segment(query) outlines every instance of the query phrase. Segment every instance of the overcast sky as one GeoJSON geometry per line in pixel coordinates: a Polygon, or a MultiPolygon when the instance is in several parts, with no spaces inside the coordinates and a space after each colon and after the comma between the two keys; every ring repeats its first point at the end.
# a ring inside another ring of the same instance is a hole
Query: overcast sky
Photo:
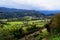
{"type": "Polygon", "coordinates": [[[0,7],[5,7],[14,8],[23,9],[27,9],[40,10],[60,10],[60,0],[0,0],[0,7]]]}

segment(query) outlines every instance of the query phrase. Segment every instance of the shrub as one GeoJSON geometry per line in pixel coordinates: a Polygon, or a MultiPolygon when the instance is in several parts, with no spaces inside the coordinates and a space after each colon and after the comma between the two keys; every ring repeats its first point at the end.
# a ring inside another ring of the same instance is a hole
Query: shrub
{"type": "Polygon", "coordinates": [[[16,40],[18,39],[14,38],[14,35],[7,31],[2,29],[0,29],[0,40],[16,40]]]}
{"type": "Polygon", "coordinates": [[[50,30],[50,33],[59,33],[60,31],[60,13],[59,13],[55,15],[51,20],[45,27],[48,29],[46,30],[50,30]]]}

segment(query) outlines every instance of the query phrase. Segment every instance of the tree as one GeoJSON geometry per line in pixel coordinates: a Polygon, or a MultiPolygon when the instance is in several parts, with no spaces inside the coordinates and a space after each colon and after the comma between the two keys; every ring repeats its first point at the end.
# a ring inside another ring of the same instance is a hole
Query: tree
{"type": "Polygon", "coordinates": [[[50,33],[54,32],[52,33],[59,33],[60,31],[60,13],[57,13],[54,17],[53,16],[51,20],[47,25],[46,23],[45,28],[47,28],[47,29],[50,33]]]}

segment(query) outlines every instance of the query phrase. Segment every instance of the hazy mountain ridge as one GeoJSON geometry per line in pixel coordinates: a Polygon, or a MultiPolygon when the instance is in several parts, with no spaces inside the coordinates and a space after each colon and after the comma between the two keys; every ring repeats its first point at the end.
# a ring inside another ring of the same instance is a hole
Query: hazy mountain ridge
{"type": "MultiPolygon", "coordinates": [[[[0,19],[11,18],[18,18],[28,16],[30,16],[35,17],[33,16],[38,17],[45,17],[47,15],[42,11],[31,10],[27,10],[23,9],[25,10],[21,9],[17,9],[11,8],[0,7],[0,19]]],[[[50,16],[50,15],[49,14],[49,16],[50,16]]]]}
{"type": "MultiPolygon", "coordinates": [[[[4,7],[0,7],[0,12],[17,12],[28,11],[37,11],[35,10],[31,10],[21,9],[9,8],[4,7]]],[[[60,10],[36,10],[45,14],[50,14],[60,12],[60,10]]]]}
{"type": "Polygon", "coordinates": [[[41,10],[39,11],[45,14],[55,14],[59,12],[60,12],[60,10],[41,10]]]}

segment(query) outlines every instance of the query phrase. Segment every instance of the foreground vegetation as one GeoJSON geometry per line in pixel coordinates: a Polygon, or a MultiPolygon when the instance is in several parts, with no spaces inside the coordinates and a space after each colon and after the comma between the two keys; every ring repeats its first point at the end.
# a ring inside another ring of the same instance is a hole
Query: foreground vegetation
{"type": "MultiPolygon", "coordinates": [[[[1,21],[0,24],[0,40],[20,40],[22,38],[25,38],[25,40],[32,39],[30,40],[35,40],[33,39],[37,40],[59,40],[60,36],[59,37],[60,33],[59,35],[60,31],[60,29],[58,28],[60,28],[59,25],[60,27],[60,23],[59,19],[60,21],[59,17],[60,19],[60,14],[56,15],[50,20],[50,23],[48,19],[48,21],[42,20],[33,20],[27,21],[29,20],[19,21],[10,21],[12,22],[8,21],[5,22],[1,21]],[[28,39],[27,35],[33,34],[34,32],[34,35],[32,37],[31,35],[28,39]],[[40,34],[35,34],[35,32],[39,33],[40,34]],[[34,39],[29,38],[31,37],[34,39]],[[48,23],[47,24],[47,22],[48,22],[48,23]],[[37,32],[38,31],[40,32],[37,32]]],[[[22,39],[22,40],[23,40],[24,39],[22,39]]]]}
{"type": "Polygon", "coordinates": [[[21,21],[9,22],[2,22],[4,21],[0,22],[1,23],[0,28],[0,40],[18,40],[19,39],[27,33],[28,34],[35,31],[40,30],[38,29],[43,28],[44,24],[48,23],[45,21],[40,20],[36,20],[34,21],[21,21]],[[3,26],[2,27],[2,25],[3,25],[3,26]],[[31,32],[30,33],[30,31],[31,31],[31,32]]]}

